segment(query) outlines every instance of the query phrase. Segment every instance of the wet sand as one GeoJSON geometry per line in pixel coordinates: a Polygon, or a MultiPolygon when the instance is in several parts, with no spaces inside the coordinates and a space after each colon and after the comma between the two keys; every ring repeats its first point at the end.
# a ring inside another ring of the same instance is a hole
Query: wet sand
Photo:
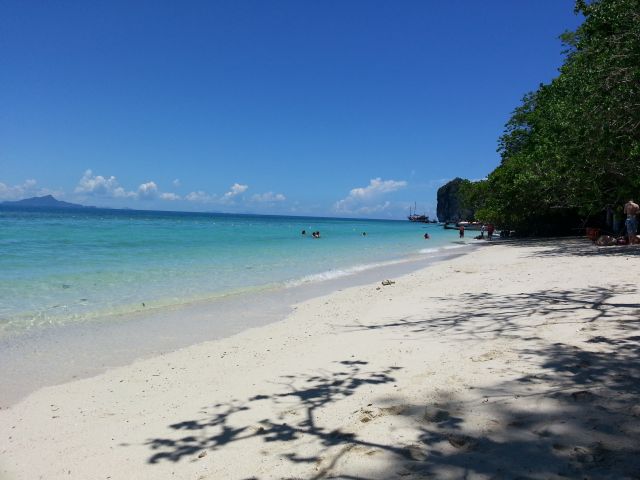
{"type": "Polygon", "coordinates": [[[283,319],[292,312],[293,305],[343,289],[374,282],[381,276],[400,276],[442,261],[462,255],[474,246],[466,244],[456,244],[424,254],[410,256],[385,265],[366,269],[353,274],[324,281],[314,281],[290,286],[279,284],[172,307],[155,308],[133,314],[115,315],[86,322],[71,322],[46,328],[40,328],[17,335],[0,337],[0,377],[4,386],[0,391],[0,408],[8,407],[40,388],[93,376],[115,367],[127,365],[137,360],[153,357],[206,341],[225,338],[250,328],[263,326],[283,319]]]}

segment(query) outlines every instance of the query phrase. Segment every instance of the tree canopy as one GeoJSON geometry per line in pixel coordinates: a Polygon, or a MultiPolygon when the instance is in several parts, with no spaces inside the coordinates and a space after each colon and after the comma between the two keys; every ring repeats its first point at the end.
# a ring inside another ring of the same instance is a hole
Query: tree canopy
{"type": "Polygon", "coordinates": [[[484,181],[465,185],[463,193],[466,204],[476,212],[476,218],[526,233],[549,233],[572,219],[574,226],[581,220],[596,215],[608,206],[620,205],[630,198],[640,196],[640,0],[600,0],[589,2],[578,0],[575,13],[584,15],[584,21],[575,32],[565,32],[560,38],[566,48],[564,62],[554,80],[525,95],[521,103],[512,114],[499,141],[500,164],[484,181]]]}

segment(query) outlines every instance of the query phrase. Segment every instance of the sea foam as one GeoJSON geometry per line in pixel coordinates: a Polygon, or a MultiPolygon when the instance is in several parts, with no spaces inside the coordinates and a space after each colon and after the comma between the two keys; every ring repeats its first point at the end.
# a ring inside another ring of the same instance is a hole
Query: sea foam
{"type": "Polygon", "coordinates": [[[320,282],[331,280],[352,275],[369,270],[381,267],[395,265],[408,262],[411,259],[406,258],[402,259],[367,264],[357,265],[349,268],[341,269],[336,269],[308,275],[285,282],[285,286],[288,288],[295,287],[305,284],[320,282]]]}

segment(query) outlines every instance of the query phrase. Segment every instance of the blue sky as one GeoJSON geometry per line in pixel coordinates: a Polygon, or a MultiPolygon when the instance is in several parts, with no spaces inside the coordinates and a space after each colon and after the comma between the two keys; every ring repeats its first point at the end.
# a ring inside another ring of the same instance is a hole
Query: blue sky
{"type": "Polygon", "coordinates": [[[570,0],[415,1],[339,0],[309,1],[98,1],[30,2],[4,0],[0,8],[0,200],[51,193],[62,199],[91,205],[155,209],[402,218],[415,200],[420,210],[434,215],[437,186],[456,176],[474,179],[485,177],[497,164],[496,144],[505,122],[524,94],[556,76],[562,57],[558,34],[581,23],[570,0]]]}

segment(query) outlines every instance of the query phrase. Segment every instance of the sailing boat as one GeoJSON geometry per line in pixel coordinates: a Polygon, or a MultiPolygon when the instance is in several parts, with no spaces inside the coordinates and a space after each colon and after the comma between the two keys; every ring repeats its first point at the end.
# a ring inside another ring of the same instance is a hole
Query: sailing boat
{"type": "Polygon", "coordinates": [[[427,223],[429,223],[429,217],[424,214],[420,215],[419,216],[416,212],[416,205],[414,201],[414,207],[413,212],[412,214],[411,207],[410,208],[409,216],[407,217],[410,222],[427,223]]]}

